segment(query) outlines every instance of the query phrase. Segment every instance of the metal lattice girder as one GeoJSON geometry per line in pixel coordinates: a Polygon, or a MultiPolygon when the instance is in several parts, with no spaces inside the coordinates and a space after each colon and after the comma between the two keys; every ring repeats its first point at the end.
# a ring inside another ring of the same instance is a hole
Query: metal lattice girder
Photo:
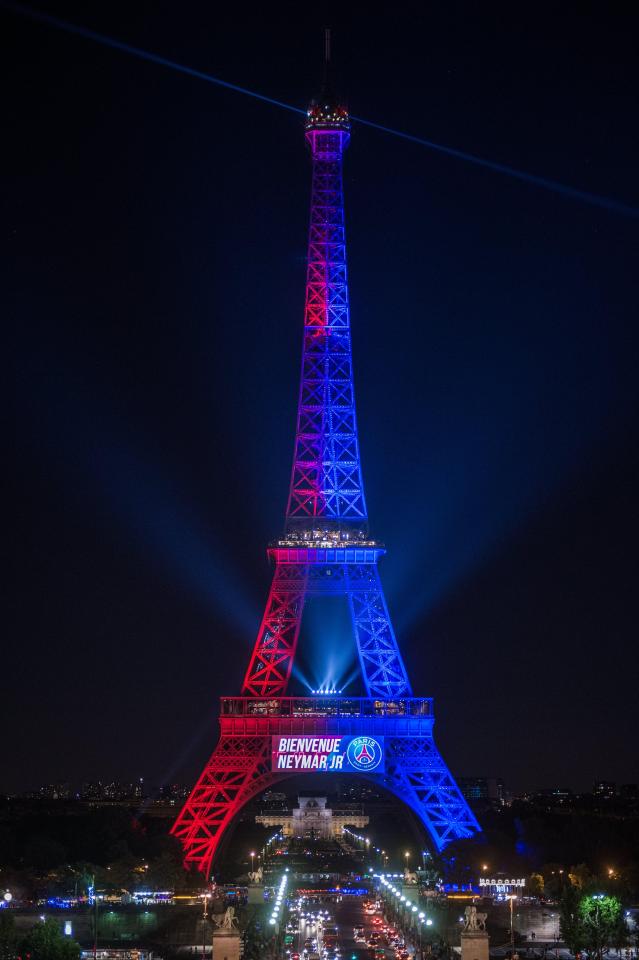
{"type": "Polygon", "coordinates": [[[185,851],[184,863],[186,867],[194,866],[208,876],[213,857],[225,831],[236,814],[254,795],[270,786],[277,778],[270,770],[271,737],[223,737],[222,737],[170,832],[181,841],[185,851]]]}
{"type": "Polygon", "coordinates": [[[355,637],[362,672],[369,696],[392,697],[411,695],[411,688],[403,661],[395,637],[376,566],[371,570],[364,564],[353,570],[349,579],[349,590],[348,594],[355,637]]]}
{"type": "Polygon", "coordinates": [[[430,737],[393,738],[386,743],[386,774],[374,775],[377,781],[395,794],[414,810],[426,827],[438,850],[442,850],[452,840],[468,838],[482,829],[438,751],[431,735],[430,737]]]}
{"type": "MultiPolygon", "coordinates": [[[[223,735],[172,829],[172,833],[183,843],[185,850],[185,865],[195,866],[208,875],[214,855],[228,826],[243,806],[259,792],[293,775],[271,771],[271,736],[242,735],[234,736],[223,735]]],[[[481,828],[447,768],[430,734],[418,736],[386,736],[386,769],[384,773],[370,774],[365,777],[391,792],[413,809],[427,830],[437,850],[441,850],[452,840],[467,838],[481,828]]],[[[353,731],[364,735],[372,732],[368,723],[362,723],[353,731]]],[[[286,720],[283,732],[289,733],[290,720],[286,720]]],[[[277,728],[270,726],[270,733],[274,734],[277,728]]]]}
{"type": "MultiPolygon", "coordinates": [[[[342,595],[349,600],[354,636],[362,674],[368,695],[390,698],[411,695],[411,688],[391,623],[375,561],[366,563],[351,562],[311,563],[283,562],[278,560],[264,616],[243,686],[243,695],[266,696],[285,695],[292,668],[299,634],[305,598],[309,596],[342,595]]],[[[384,551],[371,551],[372,557],[384,551]]],[[[314,555],[314,551],[305,551],[309,555],[314,555]]]]}
{"type": "Polygon", "coordinates": [[[290,677],[297,644],[306,591],[308,568],[303,565],[287,564],[277,564],[264,615],[243,685],[243,694],[259,696],[284,694],[290,677]]]}
{"type": "Polygon", "coordinates": [[[301,380],[293,468],[286,518],[293,521],[308,518],[366,522],[366,513],[359,453],[352,374],[342,180],[342,153],[348,137],[342,131],[314,131],[308,137],[313,156],[313,174],[304,325],[305,329],[301,380]]]}

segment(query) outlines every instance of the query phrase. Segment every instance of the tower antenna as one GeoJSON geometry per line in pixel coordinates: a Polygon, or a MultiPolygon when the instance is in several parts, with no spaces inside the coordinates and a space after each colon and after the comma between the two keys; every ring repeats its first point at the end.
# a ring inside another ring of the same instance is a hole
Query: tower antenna
{"type": "Polygon", "coordinates": [[[327,95],[330,91],[330,74],[331,52],[331,31],[329,27],[324,28],[324,73],[323,77],[322,94],[327,95]]]}

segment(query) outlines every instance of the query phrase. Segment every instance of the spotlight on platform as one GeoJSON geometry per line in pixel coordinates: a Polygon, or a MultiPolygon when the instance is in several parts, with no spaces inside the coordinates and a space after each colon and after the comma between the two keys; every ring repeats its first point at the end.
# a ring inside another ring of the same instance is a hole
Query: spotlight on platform
{"type": "Polygon", "coordinates": [[[313,689],[311,692],[316,695],[338,695],[342,693],[342,688],[338,688],[333,685],[327,684],[317,689],[313,689]]]}

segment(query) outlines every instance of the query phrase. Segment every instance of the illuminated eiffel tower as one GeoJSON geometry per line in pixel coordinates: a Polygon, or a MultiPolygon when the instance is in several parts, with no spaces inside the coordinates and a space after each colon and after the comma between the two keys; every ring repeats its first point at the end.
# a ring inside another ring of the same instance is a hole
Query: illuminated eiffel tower
{"type": "Polygon", "coordinates": [[[268,548],[276,567],[265,611],[240,696],[221,698],[220,739],[171,831],[183,844],[186,863],[209,873],[216,849],[233,818],[250,799],[276,782],[306,770],[346,772],[372,780],[404,801],[422,820],[436,849],[481,829],[438,751],[433,738],[433,702],[430,698],[414,697],[389,616],[377,565],[386,550],[369,535],[360,461],[353,384],[341,162],[351,134],[348,110],[326,89],[308,110],[305,135],[312,157],[312,187],[301,382],[293,465],[284,536],[268,548]],[[292,697],[287,695],[305,601],[309,596],[346,596],[367,697],[335,695],[292,697]]]}

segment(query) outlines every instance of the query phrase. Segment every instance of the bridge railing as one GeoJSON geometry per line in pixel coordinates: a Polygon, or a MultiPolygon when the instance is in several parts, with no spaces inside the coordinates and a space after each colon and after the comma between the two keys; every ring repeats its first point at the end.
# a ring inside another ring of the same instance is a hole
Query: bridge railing
{"type": "Polygon", "coordinates": [[[329,717],[346,717],[350,718],[365,717],[433,717],[433,698],[407,698],[385,699],[356,697],[319,696],[315,697],[278,697],[268,698],[246,697],[221,697],[221,716],[329,717]]]}

